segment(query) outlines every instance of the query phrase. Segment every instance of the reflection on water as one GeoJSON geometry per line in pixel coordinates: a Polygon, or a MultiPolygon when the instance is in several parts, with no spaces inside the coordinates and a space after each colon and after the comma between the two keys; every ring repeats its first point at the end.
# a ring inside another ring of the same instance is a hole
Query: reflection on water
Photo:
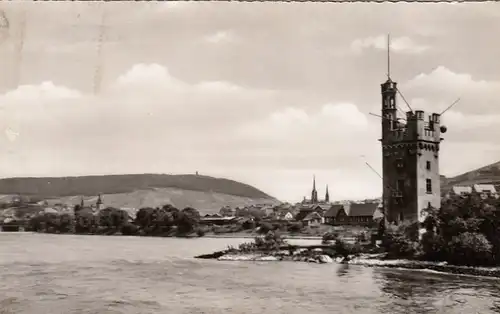
{"type": "Polygon", "coordinates": [[[0,234],[0,313],[134,313],[322,313],[494,313],[500,309],[500,280],[440,274],[431,272],[368,268],[357,266],[332,264],[324,265],[288,262],[221,262],[210,260],[194,260],[192,256],[225,248],[227,244],[237,245],[242,239],[187,239],[44,235],[40,234],[0,234]]]}

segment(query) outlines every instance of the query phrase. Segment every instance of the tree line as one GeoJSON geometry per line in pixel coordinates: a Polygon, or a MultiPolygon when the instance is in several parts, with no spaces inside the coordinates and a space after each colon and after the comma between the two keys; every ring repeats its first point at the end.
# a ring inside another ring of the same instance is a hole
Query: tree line
{"type": "Polygon", "coordinates": [[[196,234],[202,236],[203,232],[199,225],[200,219],[200,215],[197,209],[189,207],[180,210],[171,205],[155,208],[148,207],[142,208],[137,212],[136,217],[132,219],[126,210],[109,207],[101,210],[96,214],[89,208],[81,208],[80,205],[75,205],[73,214],[65,213],[61,214],[57,213],[45,213],[34,216],[27,222],[27,229],[34,232],[55,233],[98,234],[115,234],[132,235],[155,236],[187,236],[192,234],[196,234]]]}
{"type": "Polygon", "coordinates": [[[479,266],[500,266],[500,199],[482,199],[478,196],[470,195],[465,197],[455,197],[443,199],[440,209],[430,207],[424,211],[425,217],[423,224],[419,226],[415,224],[390,225],[381,231],[383,247],[390,257],[399,258],[411,258],[432,261],[445,262],[456,265],[479,266]],[[426,232],[421,236],[420,242],[415,240],[419,227],[424,227],[426,232]]]}

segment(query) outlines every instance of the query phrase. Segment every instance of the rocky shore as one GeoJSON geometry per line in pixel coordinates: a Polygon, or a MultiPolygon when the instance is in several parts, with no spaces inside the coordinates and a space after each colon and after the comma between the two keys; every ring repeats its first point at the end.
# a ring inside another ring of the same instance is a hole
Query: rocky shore
{"type": "Polygon", "coordinates": [[[438,272],[455,274],[460,275],[483,276],[496,278],[500,278],[500,267],[472,267],[449,265],[445,263],[410,260],[390,260],[384,259],[384,254],[361,254],[358,256],[337,256],[330,251],[317,248],[312,249],[302,248],[291,252],[291,250],[279,250],[268,252],[241,252],[234,249],[230,249],[199,256],[195,258],[212,259],[216,259],[220,261],[248,261],[259,262],[286,261],[316,263],[320,264],[337,263],[370,267],[392,268],[418,270],[429,270],[438,272]]]}
{"type": "Polygon", "coordinates": [[[323,264],[336,262],[341,263],[345,263],[347,259],[336,255],[332,250],[324,250],[320,248],[315,248],[309,249],[302,246],[298,249],[297,246],[289,246],[289,249],[284,248],[279,250],[267,251],[268,252],[256,250],[252,252],[245,252],[235,249],[229,249],[224,251],[220,251],[195,257],[195,258],[210,259],[216,259],[222,261],[291,261],[300,262],[319,263],[323,264]]]}
{"type": "Polygon", "coordinates": [[[430,270],[438,272],[455,274],[460,275],[482,276],[500,278],[500,267],[474,267],[450,265],[444,262],[419,261],[413,260],[386,260],[369,256],[370,255],[365,256],[352,257],[347,263],[351,265],[358,265],[370,267],[398,268],[401,269],[424,270],[430,270]]]}

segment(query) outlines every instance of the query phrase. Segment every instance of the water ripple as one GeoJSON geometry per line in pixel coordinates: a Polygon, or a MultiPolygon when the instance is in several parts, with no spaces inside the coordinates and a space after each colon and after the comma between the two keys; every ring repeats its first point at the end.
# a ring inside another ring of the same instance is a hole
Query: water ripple
{"type": "Polygon", "coordinates": [[[192,256],[225,248],[229,244],[236,245],[246,240],[232,239],[198,239],[194,240],[117,237],[41,235],[35,234],[0,234],[0,313],[33,314],[78,314],[117,313],[121,314],[154,313],[230,313],[241,314],[260,313],[309,314],[322,313],[494,313],[500,311],[500,280],[442,274],[431,272],[369,268],[357,266],[332,264],[326,265],[287,262],[277,263],[221,262],[209,260],[194,260],[192,256]]]}

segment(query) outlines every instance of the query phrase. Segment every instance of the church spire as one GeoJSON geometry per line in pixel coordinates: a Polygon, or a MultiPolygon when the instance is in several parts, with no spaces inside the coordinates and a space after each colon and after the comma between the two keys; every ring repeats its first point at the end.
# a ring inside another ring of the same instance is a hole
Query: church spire
{"type": "Polygon", "coordinates": [[[96,204],[96,208],[97,210],[101,210],[103,202],[102,199],[101,194],[99,194],[98,197],[96,204]]]}
{"type": "Polygon", "coordinates": [[[326,186],[325,202],[325,203],[329,203],[330,199],[329,197],[328,184],[326,186]]]}
{"type": "Polygon", "coordinates": [[[311,195],[311,203],[318,203],[318,199],[317,194],[315,180],[315,175],[313,175],[313,187],[311,195]]]}

